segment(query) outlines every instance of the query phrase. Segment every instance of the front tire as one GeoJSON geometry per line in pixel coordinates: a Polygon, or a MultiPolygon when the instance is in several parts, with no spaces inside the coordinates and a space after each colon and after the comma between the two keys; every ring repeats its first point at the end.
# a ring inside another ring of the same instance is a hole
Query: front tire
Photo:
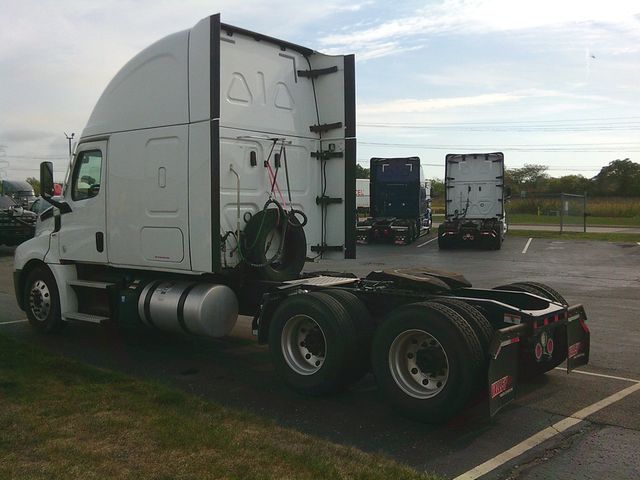
{"type": "Polygon", "coordinates": [[[50,270],[45,267],[38,267],[29,273],[25,282],[24,289],[24,298],[23,302],[27,315],[28,320],[32,327],[43,333],[52,333],[61,330],[65,324],[61,317],[59,297],[57,285],[54,277],[50,270]]]}

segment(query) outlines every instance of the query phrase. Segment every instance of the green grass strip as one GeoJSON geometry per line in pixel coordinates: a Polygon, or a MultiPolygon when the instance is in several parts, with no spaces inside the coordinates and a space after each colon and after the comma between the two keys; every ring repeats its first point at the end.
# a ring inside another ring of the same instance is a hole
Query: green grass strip
{"type": "Polygon", "coordinates": [[[608,233],[594,232],[596,233],[566,232],[561,234],[557,231],[523,230],[510,229],[507,236],[516,237],[546,238],[551,239],[576,240],[590,240],[614,242],[640,242],[640,234],[632,233],[617,233],[619,232],[608,233]]]}
{"type": "MultiPolygon", "coordinates": [[[[507,213],[507,221],[509,224],[556,225],[560,224],[560,216],[507,213]]],[[[632,227],[640,226],[640,217],[613,217],[587,216],[587,227],[592,226],[632,227]]],[[[578,226],[583,225],[583,216],[565,216],[563,220],[565,225],[578,226]]]]}
{"type": "Polygon", "coordinates": [[[273,422],[243,411],[223,407],[160,384],[139,380],[114,372],[100,369],[47,353],[32,345],[19,343],[0,334],[0,478],[56,479],[61,478],[101,479],[108,478],[200,479],[207,478],[246,479],[305,479],[334,478],[379,479],[432,479],[436,477],[422,475],[379,454],[368,454],[354,448],[339,445],[277,425],[273,422]]]}

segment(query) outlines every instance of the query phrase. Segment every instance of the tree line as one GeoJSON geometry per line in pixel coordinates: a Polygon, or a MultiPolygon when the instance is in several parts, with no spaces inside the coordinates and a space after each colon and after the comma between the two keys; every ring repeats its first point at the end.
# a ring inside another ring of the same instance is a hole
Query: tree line
{"type": "MultiPolygon", "coordinates": [[[[589,196],[608,197],[640,197],[640,164],[627,158],[611,161],[608,166],[602,167],[597,175],[591,178],[576,174],[557,177],[551,177],[547,172],[549,166],[534,164],[527,164],[523,167],[506,169],[505,174],[505,184],[511,188],[512,196],[523,196],[541,194],[556,194],[563,193],[582,194],[586,192],[589,196]]],[[[439,179],[432,179],[432,196],[436,198],[444,195],[444,182],[439,179]]]]}
{"type": "MultiPolygon", "coordinates": [[[[585,192],[591,196],[611,196],[640,197],[640,164],[626,158],[612,161],[599,172],[595,177],[589,178],[582,175],[568,175],[560,177],[552,177],[547,173],[548,167],[543,165],[533,164],[527,164],[520,168],[505,169],[505,184],[511,187],[513,197],[524,194],[547,194],[566,193],[581,194],[585,192]]],[[[444,184],[441,179],[436,178],[432,180],[432,197],[444,196],[444,184]]],[[[356,164],[356,178],[369,178],[369,169],[356,164]]],[[[36,195],[39,195],[40,187],[38,179],[30,177],[25,180],[33,186],[36,195]]]]}

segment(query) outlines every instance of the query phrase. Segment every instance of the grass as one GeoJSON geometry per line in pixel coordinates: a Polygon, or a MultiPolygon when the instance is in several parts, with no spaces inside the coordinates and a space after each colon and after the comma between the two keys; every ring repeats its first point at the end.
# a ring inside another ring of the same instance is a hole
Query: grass
{"type": "Polygon", "coordinates": [[[299,479],[342,478],[373,479],[431,479],[378,454],[368,454],[354,448],[337,445],[293,430],[279,427],[275,423],[245,412],[224,407],[158,384],[137,380],[121,374],[96,368],[46,353],[35,347],[0,336],[0,478],[28,478],[37,479],[70,478],[94,479],[111,478],[197,479],[208,478],[244,479],[294,478],[299,479]]]}
{"type": "MultiPolygon", "coordinates": [[[[552,225],[560,225],[560,216],[544,215],[526,214],[518,213],[514,214],[507,213],[507,219],[508,223],[513,224],[552,225]]],[[[640,217],[609,217],[587,216],[587,226],[640,226],[640,217]]],[[[565,225],[583,225],[583,216],[565,216],[563,220],[565,225]]]]}
{"type": "MultiPolygon", "coordinates": [[[[617,218],[626,217],[634,217],[640,220],[640,199],[631,197],[588,197],[586,210],[591,215],[595,217],[613,217],[617,218]]],[[[554,198],[512,198],[508,203],[508,213],[518,214],[522,213],[548,215],[554,212],[558,212],[561,208],[559,195],[554,198]]],[[[584,208],[582,199],[577,199],[573,197],[565,197],[566,202],[565,207],[569,207],[569,212],[574,212],[578,215],[582,214],[584,208]]]]}
{"type": "Polygon", "coordinates": [[[522,230],[509,229],[508,236],[514,237],[524,237],[571,240],[592,240],[614,242],[640,242],[640,234],[622,233],[598,233],[565,232],[561,234],[557,231],[522,230]]]}

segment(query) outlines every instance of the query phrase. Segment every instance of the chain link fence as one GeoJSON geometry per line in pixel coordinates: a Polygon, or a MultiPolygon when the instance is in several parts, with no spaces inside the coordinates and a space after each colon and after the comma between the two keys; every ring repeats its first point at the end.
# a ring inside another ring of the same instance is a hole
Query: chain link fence
{"type": "Polygon", "coordinates": [[[507,205],[507,221],[516,224],[535,225],[544,226],[545,231],[557,226],[558,231],[586,232],[587,222],[587,195],[563,193],[555,194],[529,194],[521,191],[521,196],[512,198],[507,205]]]}

